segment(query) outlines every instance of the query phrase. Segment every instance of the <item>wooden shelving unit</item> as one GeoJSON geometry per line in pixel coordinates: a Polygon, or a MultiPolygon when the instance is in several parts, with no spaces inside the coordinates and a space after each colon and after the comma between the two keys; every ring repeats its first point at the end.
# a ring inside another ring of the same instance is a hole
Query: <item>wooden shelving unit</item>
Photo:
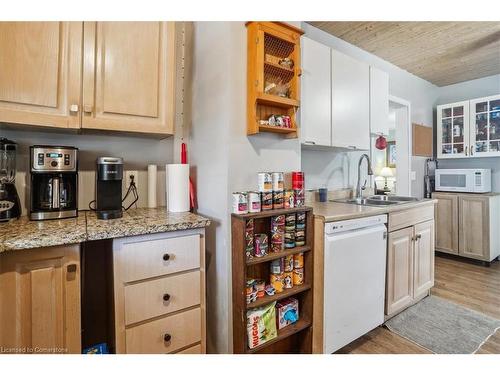
{"type": "Polygon", "coordinates": [[[300,208],[282,209],[240,215],[232,214],[232,264],[233,306],[233,350],[234,354],[251,353],[312,353],[313,293],[313,218],[312,207],[300,207],[300,208]],[[247,259],[245,252],[246,245],[245,230],[247,220],[254,219],[254,233],[270,233],[271,217],[289,213],[306,212],[306,222],[305,245],[282,251],[278,253],[270,253],[263,257],[256,257],[247,259]],[[249,349],[246,326],[246,315],[248,310],[266,305],[270,303],[292,297],[299,299],[299,320],[294,324],[278,331],[277,337],[253,349],[249,349]],[[270,261],[298,253],[304,253],[304,284],[283,291],[272,296],[265,296],[247,305],[245,288],[247,278],[263,279],[269,282],[270,268],[270,261]]]}
{"type": "Polygon", "coordinates": [[[253,135],[262,132],[271,132],[285,135],[288,138],[297,138],[296,112],[300,105],[300,37],[304,31],[285,23],[279,22],[247,22],[247,135],[253,135]],[[268,120],[271,115],[285,115],[290,116],[290,127],[277,126],[260,124],[260,120],[268,120]],[[288,59],[293,62],[290,67],[279,62],[284,59],[288,59]],[[267,92],[265,88],[273,84],[277,85],[267,92]]]}

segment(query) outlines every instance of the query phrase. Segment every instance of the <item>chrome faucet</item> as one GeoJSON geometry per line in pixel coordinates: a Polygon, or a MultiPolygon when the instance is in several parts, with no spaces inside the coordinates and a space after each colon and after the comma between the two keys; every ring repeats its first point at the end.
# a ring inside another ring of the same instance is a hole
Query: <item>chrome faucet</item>
{"type": "MultiPolygon", "coordinates": [[[[362,191],[366,189],[367,180],[365,180],[363,186],[361,186],[361,165],[364,158],[366,158],[367,162],[368,175],[372,177],[373,173],[371,166],[371,162],[369,157],[367,154],[363,154],[360,158],[358,164],[358,174],[357,185],[355,194],[355,198],[362,198],[362,191]]],[[[376,186],[375,188],[375,194],[376,192],[376,186]]]]}

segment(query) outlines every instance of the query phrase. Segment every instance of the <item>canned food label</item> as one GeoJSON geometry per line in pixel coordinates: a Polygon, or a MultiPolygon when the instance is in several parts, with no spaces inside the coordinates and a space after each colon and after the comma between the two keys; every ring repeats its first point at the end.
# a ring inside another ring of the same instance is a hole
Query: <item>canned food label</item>
{"type": "Polygon", "coordinates": [[[283,172],[273,172],[272,175],[272,187],[273,191],[280,191],[284,189],[284,176],[283,172]]]}
{"type": "Polygon", "coordinates": [[[262,173],[258,173],[258,187],[260,192],[271,192],[272,190],[272,177],[271,173],[265,172],[260,172],[262,173]]]}

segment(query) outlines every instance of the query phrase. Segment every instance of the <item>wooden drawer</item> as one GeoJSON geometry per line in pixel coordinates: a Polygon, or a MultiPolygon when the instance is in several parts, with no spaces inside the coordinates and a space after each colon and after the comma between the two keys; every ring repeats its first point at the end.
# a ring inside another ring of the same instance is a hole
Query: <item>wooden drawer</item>
{"type": "Polygon", "coordinates": [[[201,348],[201,344],[197,344],[199,345],[196,345],[181,351],[176,353],[177,354],[202,354],[201,348]]]}
{"type": "Polygon", "coordinates": [[[186,236],[130,243],[132,242],[125,243],[120,250],[121,255],[120,259],[121,277],[122,282],[130,282],[164,275],[200,267],[200,235],[186,236]],[[165,256],[169,256],[167,260],[163,260],[165,256]]]}
{"type": "Polygon", "coordinates": [[[187,311],[131,328],[126,329],[126,352],[140,354],[154,354],[169,353],[192,344],[199,342],[201,339],[201,312],[200,307],[192,310],[187,311]],[[166,342],[164,338],[166,334],[170,334],[170,341],[166,342]]]}
{"type": "Polygon", "coordinates": [[[177,275],[169,276],[163,278],[125,286],[124,290],[125,298],[125,322],[127,325],[190,307],[200,303],[200,271],[197,270],[177,275]],[[166,293],[169,296],[168,302],[163,299],[166,293]]]}
{"type": "Polygon", "coordinates": [[[412,226],[418,223],[434,219],[434,204],[430,204],[420,207],[412,208],[407,210],[403,210],[395,212],[389,213],[388,224],[389,222],[389,232],[390,232],[407,227],[412,226]]]}

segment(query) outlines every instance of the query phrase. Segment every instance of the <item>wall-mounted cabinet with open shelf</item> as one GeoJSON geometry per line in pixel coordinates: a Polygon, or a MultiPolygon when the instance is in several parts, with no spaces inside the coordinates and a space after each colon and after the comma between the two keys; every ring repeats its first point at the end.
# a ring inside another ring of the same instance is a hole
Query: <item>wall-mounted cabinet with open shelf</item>
{"type": "Polygon", "coordinates": [[[286,23],[276,22],[250,22],[246,24],[248,29],[247,98],[247,134],[251,135],[263,132],[270,132],[284,134],[290,138],[297,138],[296,112],[300,104],[300,37],[303,32],[299,29],[286,23]],[[273,116],[288,117],[289,121],[279,122],[275,124],[268,120],[273,116]]]}

